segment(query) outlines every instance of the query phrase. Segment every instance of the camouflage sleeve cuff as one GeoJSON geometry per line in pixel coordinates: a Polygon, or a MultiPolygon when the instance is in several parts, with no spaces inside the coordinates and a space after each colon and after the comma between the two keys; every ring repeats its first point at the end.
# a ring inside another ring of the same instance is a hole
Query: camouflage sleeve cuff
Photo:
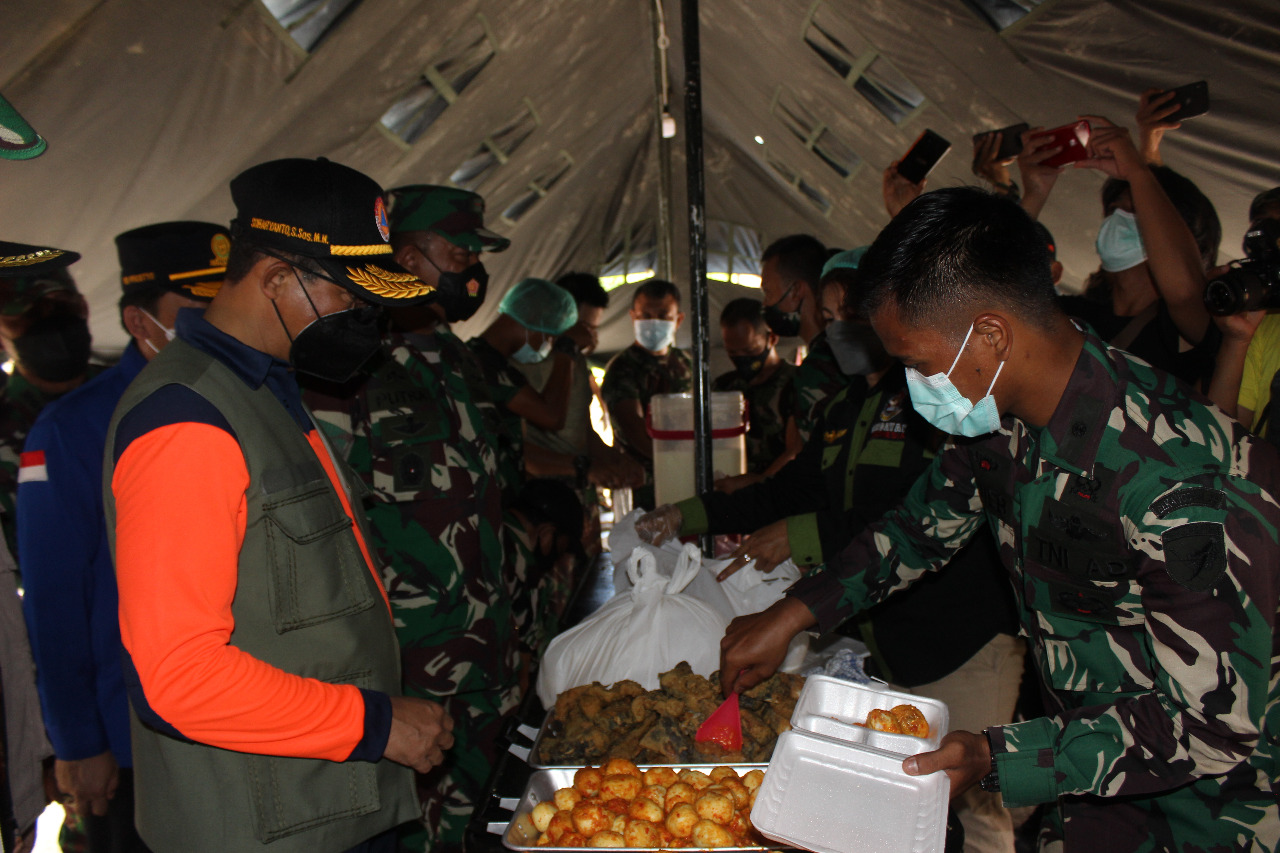
{"type": "Polygon", "coordinates": [[[824,635],[852,615],[839,604],[844,592],[842,585],[831,571],[813,571],[801,578],[787,590],[786,595],[804,603],[814,615],[817,621],[816,630],[824,635]]]}
{"type": "Polygon", "coordinates": [[[705,505],[699,497],[692,497],[676,503],[674,506],[681,512],[682,520],[680,531],[680,536],[695,535],[706,533],[709,528],[709,521],[705,505]]]}
{"type": "Polygon", "coordinates": [[[816,513],[806,513],[801,515],[791,516],[786,519],[788,542],[793,562],[799,566],[815,566],[823,563],[823,552],[816,513]]]}
{"type": "Polygon", "coordinates": [[[1058,795],[1057,774],[1054,763],[1054,749],[1061,728],[1048,718],[1039,718],[1024,722],[988,729],[988,736],[993,749],[1004,804],[1007,808],[1031,806],[1056,800],[1058,795]]]}

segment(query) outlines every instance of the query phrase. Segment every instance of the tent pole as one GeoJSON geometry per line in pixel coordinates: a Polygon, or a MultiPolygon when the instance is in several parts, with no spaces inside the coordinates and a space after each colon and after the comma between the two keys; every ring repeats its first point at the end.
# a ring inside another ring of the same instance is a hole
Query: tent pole
{"type": "MultiPolygon", "coordinates": [[[[690,276],[693,352],[695,459],[695,488],[697,494],[704,494],[713,488],[711,405],[710,401],[708,296],[706,269],[705,192],[700,55],[699,8],[697,0],[682,0],[682,23],[685,70],[685,122],[690,258],[690,276]]],[[[700,540],[705,556],[713,556],[712,537],[705,534],[700,540]]]]}
{"type": "Polygon", "coordinates": [[[673,223],[671,210],[672,180],[672,142],[664,136],[663,119],[670,109],[667,76],[668,38],[662,17],[661,0],[652,0],[649,5],[654,42],[655,122],[655,135],[659,177],[657,191],[657,220],[655,276],[661,279],[672,279],[674,269],[673,252],[673,223]]]}

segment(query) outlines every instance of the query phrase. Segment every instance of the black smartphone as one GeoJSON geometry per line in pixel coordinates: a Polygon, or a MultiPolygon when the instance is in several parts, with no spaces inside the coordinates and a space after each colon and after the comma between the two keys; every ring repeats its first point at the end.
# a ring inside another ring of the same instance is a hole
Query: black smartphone
{"type": "Polygon", "coordinates": [[[920,183],[938,163],[951,147],[951,143],[932,130],[926,129],[915,142],[899,163],[896,169],[899,175],[912,183],[920,183]]]}
{"type": "Polygon", "coordinates": [[[1174,96],[1164,106],[1177,104],[1179,109],[1164,119],[1164,121],[1180,121],[1202,115],[1208,112],[1210,104],[1207,81],[1201,80],[1173,89],[1174,96]]]}
{"type": "Polygon", "coordinates": [[[1003,161],[1019,156],[1023,147],[1021,134],[1029,129],[1029,125],[1023,122],[999,130],[983,132],[975,135],[973,141],[975,148],[985,139],[997,133],[1001,134],[1001,142],[995,160],[1003,161]]]}

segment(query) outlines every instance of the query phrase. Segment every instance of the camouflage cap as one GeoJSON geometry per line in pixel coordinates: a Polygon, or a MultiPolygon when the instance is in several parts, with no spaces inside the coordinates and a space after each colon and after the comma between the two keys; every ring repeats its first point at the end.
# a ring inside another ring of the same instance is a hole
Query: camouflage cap
{"type": "Polygon", "coordinates": [[[429,185],[412,185],[392,189],[388,193],[390,226],[393,233],[412,231],[431,231],[439,234],[456,245],[474,252],[501,252],[509,247],[511,241],[485,228],[483,222],[485,203],[481,195],[453,187],[429,185]]]}
{"type": "Polygon", "coordinates": [[[54,248],[0,241],[0,315],[18,316],[26,312],[36,301],[47,295],[60,292],[79,293],[66,268],[81,258],[78,253],[54,248]]]}

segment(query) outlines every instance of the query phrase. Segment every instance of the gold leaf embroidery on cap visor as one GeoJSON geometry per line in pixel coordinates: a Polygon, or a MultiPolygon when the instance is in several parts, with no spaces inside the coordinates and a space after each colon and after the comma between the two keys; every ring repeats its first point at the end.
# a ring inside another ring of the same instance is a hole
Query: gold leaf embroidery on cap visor
{"type": "Polygon", "coordinates": [[[51,260],[66,254],[64,250],[48,249],[43,249],[36,252],[28,254],[0,257],[0,267],[26,266],[51,260]]]}
{"type": "Polygon", "coordinates": [[[410,273],[395,273],[373,266],[367,266],[362,269],[345,267],[352,281],[374,295],[392,299],[409,299],[432,293],[436,288],[423,282],[410,273]]]}

